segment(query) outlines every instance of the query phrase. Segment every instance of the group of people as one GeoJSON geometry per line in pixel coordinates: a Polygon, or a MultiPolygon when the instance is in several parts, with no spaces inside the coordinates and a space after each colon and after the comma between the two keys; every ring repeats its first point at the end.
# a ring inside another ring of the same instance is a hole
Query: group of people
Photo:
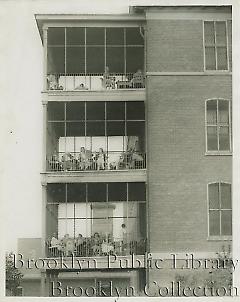
{"type": "Polygon", "coordinates": [[[127,245],[127,241],[126,228],[125,224],[122,224],[122,238],[118,238],[115,242],[113,238],[110,234],[106,235],[103,235],[96,232],[90,237],[84,237],[80,233],[76,238],[72,238],[66,233],[62,239],[58,239],[55,232],[52,237],[48,242],[48,246],[51,256],[61,256],[59,255],[67,256],[71,256],[73,253],[77,256],[99,256],[116,254],[122,254],[126,253],[127,245]]]}
{"type": "Polygon", "coordinates": [[[118,159],[109,160],[107,153],[102,149],[104,148],[99,148],[99,152],[93,152],[89,150],[88,151],[85,147],[81,147],[80,152],[72,154],[69,152],[62,154],[61,159],[55,150],[54,154],[48,159],[50,169],[54,171],[62,171],[71,170],[75,171],[88,170],[100,170],[111,169],[109,170],[125,169],[144,168],[144,160],[143,156],[136,151],[132,149],[125,152],[120,152],[118,159]],[[138,167],[135,163],[139,163],[138,167]]]}

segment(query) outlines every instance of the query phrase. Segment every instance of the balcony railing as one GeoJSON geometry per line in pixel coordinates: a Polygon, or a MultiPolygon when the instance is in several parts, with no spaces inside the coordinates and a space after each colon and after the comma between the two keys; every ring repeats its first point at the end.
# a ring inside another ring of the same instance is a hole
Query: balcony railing
{"type": "Polygon", "coordinates": [[[49,74],[47,77],[47,89],[50,90],[78,91],[97,90],[107,90],[130,89],[136,89],[145,88],[145,78],[142,72],[140,71],[134,73],[129,73],[125,74],[119,73],[113,73],[105,74],[107,73],[77,74],[49,74]]]}
{"type": "Polygon", "coordinates": [[[73,254],[78,257],[83,257],[104,256],[109,255],[124,256],[133,254],[137,255],[141,255],[145,254],[146,250],[146,239],[134,240],[130,240],[129,242],[125,242],[118,238],[111,241],[104,241],[100,239],[96,242],[92,237],[90,238],[83,238],[79,243],[77,239],[70,238],[64,242],[64,239],[60,240],[58,244],[52,245],[51,242],[46,241],[46,249],[47,257],[51,257],[70,256],[73,254]]]}
{"type": "Polygon", "coordinates": [[[133,151],[120,152],[114,151],[101,153],[88,151],[84,153],[75,152],[71,152],[65,153],[63,152],[55,153],[47,158],[47,171],[89,171],[112,170],[118,170],[141,169],[146,169],[146,154],[133,151]]]}

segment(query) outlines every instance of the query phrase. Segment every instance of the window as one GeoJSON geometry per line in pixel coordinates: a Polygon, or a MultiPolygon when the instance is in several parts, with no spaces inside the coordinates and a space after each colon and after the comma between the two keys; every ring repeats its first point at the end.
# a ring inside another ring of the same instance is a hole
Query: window
{"type": "Polygon", "coordinates": [[[229,39],[228,35],[230,35],[228,30],[226,21],[204,21],[204,33],[205,55],[205,70],[229,70],[229,60],[228,47],[229,39]]]}
{"type": "Polygon", "coordinates": [[[206,100],[206,148],[207,152],[211,153],[211,152],[215,153],[216,152],[220,154],[229,153],[231,150],[231,123],[230,104],[230,100],[216,99],[206,100]]]}
{"type": "Polygon", "coordinates": [[[218,182],[216,183],[212,183],[208,185],[208,195],[209,217],[209,236],[232,236],[232,216],[231,193],[231,185],[227,183],[218,182]]]}

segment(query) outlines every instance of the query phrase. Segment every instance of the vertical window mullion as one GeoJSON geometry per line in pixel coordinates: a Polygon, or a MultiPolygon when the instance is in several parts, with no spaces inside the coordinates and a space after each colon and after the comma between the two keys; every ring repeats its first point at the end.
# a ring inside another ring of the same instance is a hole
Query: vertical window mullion
{"type": "Polygon", "coordinates": [[[230,151],[232,151],[232,128],[231,113],[231,104],[229,100],[228,102],[228,121],[229,137],[229,141],[230,151]]]}
{"type": "Polygon", "coordinates": [[[67,61],[67,57],[66,50],[67,52],[66,39],[66,26],[64,29],[64,84],[65,90],[67,90],[66,87],[66,78],[67,64],[66,59],[67,61]]]}
{"type": "Polygon", "coordinates": [[[229,46],[228,31],[228,26],[227,21],[225,21],[225,25],[226,39],[226,46],[227,60],[227,69],[228,71],[230,66],[229,65],[229,46]]]}
{"type": "MultiPolygon", "coordinates": [[[[85,78],[86,78],[87,70],[87,55],[86,40],[87,30],[85,26],[84,29],[84,43],[85,57],[85,68],[84,66],[85,70],[85,78]]],[[[86,79],[85,80],[86,83],[86,79]]]]}
{"type": "Polygon", "coordinates": [[[124,28],[124,75],[126,76],[127,71],[126,66],[126,28],[124,28]]]}
{"type": "Polygon", "coordinates": [[[107,56],[106,41],[106,26],[104,29],[104,71],[106,71],[106,66],[107,62],[106,58],[107,56]]]}
{"type": "Polygon", "coordinates": [[[217,113],[216,111],[217,117],[217,122],[216,127],[217,125],[217,147],[218,147],[217,151],[221,150],[220,149],[220,144],[219,139],[220,141],[219,135],[220,131],[219,116],[219,100],[217,100],[217,113]]]}
{"type": "Polygon", "coordinates": [[[65,234],[67,234],[67,224],[68,218],[67,203],[67,191],[68,187],[67,186],[67,182],[65,185],[65,218],[66,216],[65,223],[65,234]]]}
{"type": "MultiPolygon", "coordinates": [[[[108,183],[106,183],[106,197],[107,211],[107,225],[109,228],[109,210],[108,195],[108,183]]],[[[109,240],[108,236],[106,239],[107,243],[110,242],[107,240],[109,240]]]]}
{"type": "Polygon", "coordinates": [[[219,182],[219,205],[220,219],[220,237],[222,234],[222,213],[221,198],[221,182],[219,182]]]}
{"type": "Polygon", "coordinates": [[[126,224],[126,242],[128,247],[128,238],[129,240],[128,236],[129,238],[128,234],[129,235],[128,233],[129,229],[128,218],[129,212],[128,214],[129,199],[129,184],[127,181],[127,199],[126,204],[127,202],[127,206],[126,217],[127,215],[126,224]]]}
{"type": "Polygon", "coordinates": [[[67,143],[67,126],[66,111],[66,102],[64,102],[64,151],[66,154],[67,147],[66,149],[67,143]]]}
{"type": "Polygon", "coordinates": [[[216,21],[214,21],[213,25],[214,23],[214,41],[215,55],[215,67],[217,71],[218,69],[218,60],[217,51],[217,47],[216,32],[216,21]]]}
{"type": "MultiPolygon", "coordinates": [[[[124,120],[124,127],[125,127],[124,131],[125,137],[124,136],[124,141],[126,144],[127,147],[127,141],[126,143],[127,137],[127,103],[125,100],[124,105],[124,111],[125,109],[124,115],[125,113],[124,120]]],[[[123,146],[124,148],[126,147],[124,146],[123,146]]],[[[125,148],[124,151],[126,151],[125,148]]]]}

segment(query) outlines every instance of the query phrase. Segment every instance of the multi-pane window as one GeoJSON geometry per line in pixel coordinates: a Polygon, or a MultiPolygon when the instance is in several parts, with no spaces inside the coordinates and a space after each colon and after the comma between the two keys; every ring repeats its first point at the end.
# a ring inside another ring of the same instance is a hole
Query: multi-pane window
{"type": "Polygon", "coordinates": [[[146,192],[145,183],[137,182],[135,183],[86,183],[48,184],[47,190],[48,194],[47,215],[47,233],[50,238],[55,232],[59,238],[63,238],[66,233],[72,238],[76,238],[80,233],[84,238],[91,238],[96,232],[103,237],[110,236],[114,242],[121,240],[122,233],[122,225],[124,224],[126,228],[126,235],[129,241],[145,238],[146,234],[146,192]]]}
{"type": "Polygon", "coordinates": [[[206,101],[206,136],[207,152],[214,152],[216,151],[220,153],[223,152],[227,152],[231,151],[231,122],[230,101],[221,99],[212,99],[206,101]]]}
{"type": "Polygon", "coordinates": [[[230,40],[228,36],[230,33],[227,27],[228,23],[225,21],[204,21],[204,34],[205,56],[205,70],[229,70],[229,50],[228,45],[230,40]]]}
{"type": "Polygon", "coordinates": [[[139,27],[130,27],[126,28],[118,27],[115,28],[111,27],[70,27],[66,28],[62,27],[52,27],[48,29],[48,74],[64,74],[68,75],[75,74],[90,74],[104,73],[107,66],[111,73],[134,73],[139,69],[143,69],[144,45],[144,41],[143,36],[139,27]]]}
{"type": "Polygon", "coordinates": [[[212,183],[208,185],[209,220],[209,236],[227,236],[232,235],[232,215],[231,192],[231,185],[227,183],[218,182],[216,183],[212,183]]]}

